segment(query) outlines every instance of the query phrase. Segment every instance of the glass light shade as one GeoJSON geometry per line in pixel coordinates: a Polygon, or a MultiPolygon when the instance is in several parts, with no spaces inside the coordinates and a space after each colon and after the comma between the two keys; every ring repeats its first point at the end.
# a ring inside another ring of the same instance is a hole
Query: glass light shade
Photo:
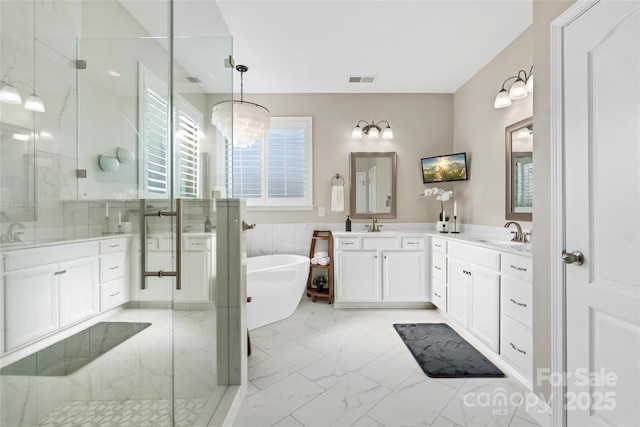
{"type": "Polygon", "coordinates": [[[371,126],[369,129],[368,134],[368,138],[371,139],[375,139],[379,138],[379,131],[377,127],[371,126]]]}
{"type": "Polygon", "coordinates": [[[353,130],[352,133],[352,138],[360,139],[363,135],[362,129],[361,129],[358,124],[353,130]]]}
{"type": "Polygon", "coordinates": [[[211,122],[223,135],[226,139],[231,140],[234,146],[242,148],[251,147],[255,141],[263,137],[270,127],[271,121],[269,111],[260,105],[248,102],[236,101],[223,101],[213,106],[211,122]]]}
{"type": "Polygon", "coordinates": [[[392,130],[388,125],[384,130],[382,134],[382,138],[385,139],[392,139],[393,137],[393,132],[392,130]]]}
{"type": "Polygon", "coordinates": [[[11,104],[21,104],[22,100],[21,96],[17,89],[13,86],[9,84],[5,84],[0,90],[0,102],[11,104]]]}
{"type": "Polygon", "coordinates": [[[27,99],[25,102],[24,107],[25,109],[36,112],[45,112],[45,107],[42,101],[39,97],[34,94],[31,94],[27,99]]]}
{"type": "Polygon", "coordinates": [[[531,74],[527,80],[526,85],[526,89],[528,93],[532,93],[533,91],[534,82],[533,79],[533,74],[531,74]]]}
{"type": "Polygon", "coordinates": [[[510,89],[509,94],[509,98],[513,100],[524,99],[528,94],[524,81],[519,78],[513,83],[510,89]]]}
{"type": "Polygon", "coordinates": [[[495,99],[494,106],[494,108],[504,108],[509,106],[512,104],[511,99],[508,92],[504,89],[502,89],[497,95],[495,99]]]}
{"type": "Polygon", "coordinates": [[[532,134],[532,133],[529,129],[525,127],[517,131],[515,137],[517,139],[522,139],[529,138],[532,134]]]}

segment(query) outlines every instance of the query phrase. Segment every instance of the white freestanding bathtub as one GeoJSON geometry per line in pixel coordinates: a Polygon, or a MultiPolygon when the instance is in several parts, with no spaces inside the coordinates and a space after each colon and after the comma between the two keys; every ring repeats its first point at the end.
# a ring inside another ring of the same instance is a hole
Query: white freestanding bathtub
{"type": "Polygon", "coordinates": [[[247,307],[247,325],[250,330],[284,319],[292,315],[299,303],[306,289],[306,284],[308,277],[310,260],[307,256],[291,255],[266,255],[247,258],[247,296],[253,298],[247,307]]]}

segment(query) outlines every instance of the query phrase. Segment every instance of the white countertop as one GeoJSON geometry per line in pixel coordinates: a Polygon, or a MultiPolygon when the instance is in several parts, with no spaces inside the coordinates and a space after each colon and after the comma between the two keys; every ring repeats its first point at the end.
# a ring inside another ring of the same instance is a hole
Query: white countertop
{"type": "MultiPolygon", "coordinates": [[[[120,233],[114,233],[112,234],[107,234],[85,238],[75,239],[56,240],[35,242],[31,241],[4,243],[0,244],[0,252],[4,252],[35,248],[78,243],[126,237],[136,237],[139,235],[120,233]]],[[[183,237],[192,236],[215,236],[216,232],[183,232],[183,237]]],[[[152,233],[146,236],[150,238],[175,236],[175,233],[152,233]]]]}
{"type": "Polygon", "coordinates": [[[479,235],[475,235],[471,233],[440,233],[433,230],[417,229],[413,230],[405,229],[397,230],[383,230],[379,232],[358,231],[352,232],[333,232],[334,237],[397,237],[423,235],[474,245],[503,252],[507,252],[530,257],[532,256],[532,243],[523,243],[504,240],[498,237],[479,235]]]}

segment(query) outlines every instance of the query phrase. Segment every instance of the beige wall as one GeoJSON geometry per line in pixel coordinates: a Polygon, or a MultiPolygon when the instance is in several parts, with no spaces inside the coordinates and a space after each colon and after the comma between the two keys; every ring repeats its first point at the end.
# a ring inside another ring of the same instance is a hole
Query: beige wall
{"type": "MultiPolygon", "coordinates": [[[[285,211],[269,212],[247,211],[247,220],[253,223],[327,223],[343,222],[349,212],[348,185],[350,152],[397,152],[397,219],[382,222],[435,222],[440,208],[436,201],[419,197],[425,187],[421,179],[420,162],[421,157],[450,153],[452,149],[453,110],[453,96],[449,94],[245,94],[245,100],[265,105],[273,116],[311,116],[313,120],[313,186],[315,207],[313,211],[285,211]],[[394,140],[351,139],[351,132],[358,120],[375,121],[388,120],[394,132],[394,140]],[[330,180],[337,172],[347,179],[345,203],[345,212],[336,214],[330,210],[331,189],[330,180]],[[318,207],[325,207],[326,217],[318,217],[318,207]]],[[[212,96],[211,103],[218,101],[212,96]]]]}
{"type": "MultiPolygon", "coordinates": [[[[551,368],[551,257],[560,255],[550,253],[551,241],[551,161],[550,140],[551,136],[550,115],[550,92],[551,88],[550,73],[551,62],[550,53],[550,23],[571,5],[573,1],[556,1],[536,0],[533,4],[533,16],[534,60],[536,69],[535,80],[534,119],[535,134],[534,153],[535,164],[534,173],[534,207],[535,229],[533,252],[533,317],[534,375],[537,368],[551,368]]],[[[550,395],[551,389],[549,382],[538,384],[534,377],[534,392],[543,394],[547,400],[550,395]]]]}
{"type": "MultiPolygon", "coordinates": [[[[469,167],[469,181],[454,184],[455,197],[458,203],[459,222],[479,225],[502,226],[505,222],[505,172],[506,168],[505,151],[505,128],[510,125],[532,115],[533,109],[532,96],[514,101],[510,107],[499,109],[493,107],[494,100],[503,83],[508,77],[516,75],[521,68],[528,73],[533,63],[533,31],[531,27],[525,31],[497,56],[454,94],[454,152],[467,152],[469,167]]],[[[526,228],[530,228],[531,223],[521,223],[526,228]]],[[[537,167],[538,163],[534,155],[534,163],[537,167]]],[[[511,84],[515,80],[509,80],[507,87],[511,84]]]]}

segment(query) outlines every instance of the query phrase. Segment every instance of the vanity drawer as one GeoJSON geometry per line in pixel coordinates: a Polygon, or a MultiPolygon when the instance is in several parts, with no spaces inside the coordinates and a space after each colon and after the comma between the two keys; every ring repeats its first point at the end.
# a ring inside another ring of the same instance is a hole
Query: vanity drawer
{"type": "Polygon", "coordinates": [[[210,239],[207,237],[188,237],[183,239],[183,250],[188,251],[206,251],[210,250],[210,239]]]}
{"type": "Polygon", "coordinates": [[[362,237],[362,249],[398,249],[398,239],[394,237],[362,237]]]}
{"type": "Polygon", "coordinates": [[[125,271],[125,252],[119,252],[117,253],[105,254],[100,257],[100,282],[103,283],[116,279],[124,277],[125,271]]]}
{"type": "Polygon", "coordinates": [[[432,237],[431,241],[432,251],[434,252],[438,252],[447,253],[447,241],[443,239],[438,238],[434,238],[432,237]]]}
{"type": "Polygon", "coordinates": [[[401,245],[402,249],[424,249],[425,245],[425,239],[421,237],[402,237],[401,240],[401,245]]]}
{"type": "Polygon", "coordinates": [[[101,240],[99,243],[100,245],[100,254],[125,251],[126,250],[127,238],[116,238],[114,239],[101,240]]]}
{"type": "Polygon", "coordinates": [[[502,336],[501,337],[501,355],[512,365],[530,381],[532,380],[532,335],[531,331],[523,327],[509,318],[503,317],[501,327],[502,336]]]}
{"type": "Polygon", "coordinates": [[[98,245],[96,241],[88,242],[64,244],[52,246],[39,247],[13,251],[4,253],[4,270],[5,272],[65,261],[73,260],[98,255],[98,245]]]}
{"type": "Polygon", "coordinates": [[[532,290],[531,283],[508,276],[502,276],[502,283],[501,295],[502,303],[502,312],[504,316],[507,316],[528,328],[532,328],[532,290]]]}
{"type": "Polygon", "coordinates": [[[432,295],[431,302],[442,311],[446,313],[447,309],[447,286],[442,282],[438,280],[433,280],[432,285],[432,295]]]}
{"type": "Polygon", "coordinates": [[[432,255],[432,277],[446,283],[447,277],[447,258],[445,254],[434,252],[432,255]]]}
{"type": "Polygon", "coordinates": [[[509,254],[503,254],[501,262],[501,273],[504,275],[509,275],[523,280],[532,281],[532,258],[509,254]]]}
{"type": "Polygon", "coordinates": [[[341,250],[358,249],[358,239],[355,237],[343,237],[335,239],[336,249],[341,250]]]}
{"type": "Polygon", "coordinates": [[[125,283],[125,279],[119,279],[100,285],[100,310],[103,311],[114,307],[127,301],[125,283]]]}
{"type": "Polygon", "coordinates": [[[449,242],[448,247],[448,255],[464,260],[482,267],[496,271],[499,271],[500,267],[500,253],[495,251],[490,250],[471,245],[456,243],[458,242],[449,242]]]}

